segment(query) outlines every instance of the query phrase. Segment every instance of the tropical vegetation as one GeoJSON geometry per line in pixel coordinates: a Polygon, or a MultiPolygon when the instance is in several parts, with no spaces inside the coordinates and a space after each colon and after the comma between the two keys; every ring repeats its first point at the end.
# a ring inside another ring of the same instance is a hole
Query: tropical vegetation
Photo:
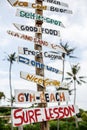
{"type": "MultiPolygon", "coordinates": [[[[59,123],[59,130],[87,130],[87,111],[85,111],[82,109],[78,110],[81,111],[77,114],[78,120],[78,128],[76,128],[75,123],[75,118],[73,117],[67,118],[67,122],[66,119],[61,119],[59,123]]],[[[11,128],[10,120],[11,108],[9,107],[5,108],[3,107],[1,108],[0,109],[0,130],[10,130],[11,128]]],[[[40,124],[38,123],[34,124],[26,125],[23,126],[23,130],[40,130],[40,124]]],[[[57,130],[57,120],[51,120],[53,121],[49,121],[49,126],[50,130],[57,130]]],[[[18,130],[18,128],[16,127],[14,127],[14,130],[18,130]]]]}

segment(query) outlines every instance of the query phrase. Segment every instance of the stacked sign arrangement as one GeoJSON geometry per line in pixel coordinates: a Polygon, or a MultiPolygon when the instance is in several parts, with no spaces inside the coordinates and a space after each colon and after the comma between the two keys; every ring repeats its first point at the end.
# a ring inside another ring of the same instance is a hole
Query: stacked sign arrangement
{"type": "MultiPolygon", "coordinates": [[[[12,111],[13,115],[13,125],[15,126],[19,126],[21,125],[34,123],[38,122],[42,122],[55,119],[66,118],[75,115],[78,111],[78,110],[77,106],[69,105],[67,106],[49,107],[39,108],[41,107],[30,109],[25,109],[19,108],[21,109],[15,109],[12,111]]],[[[27,90],[29,89],[24,90],[16,89],[15,91],[15,95],[16,103],[24,104],[24,103],[28,104],[29,103],[39,103],[58,102],[62,102],[69,101],[69,95],[67,90],[63,90],[54,92],[47,92],[40,91],[36,92],[27,90]]],[[[38,4],[21,1],[15,0],[8,0],[11,5],[15,7],[19,7],[30,8],[41,10],[50,11],[58,13],[65,13],[72,14],[72,11],[67,9],[60,8],[38,4]]],[[[31,74],[29,71],[29,73],[21,71],[20,74],[20,78],[33,82],[39,85],[44,88],[51,86],[59,87],[60,85],[60,81],[54,80],[44,77],[37,75],[31,74]]],[[[12,36],[16,37],[32,42],[32,41],[36,44],[41,46],[45,46],[55,50],[62,53],[66,53],[64,49],[60,46],[53,43],[49,43],[46,41],[44,41],[40,38],[34,37],[9,30],[8,29],[7,33],[12,36]]],[[[29,19],[33,19],[39,21],[45,22],[51,24],[62,27],[64,27],[63,23],[62,22],[57,20],[51,19],[48,17],[43,16],[39,14],[36,14],[31,12],[18,9],[17,8],[16,16],[21,17],[23,17],[29,19]]],[[[14,25],[17,29],[21,31],[34,32],[37,34],[48,34],[60,37],[60,31],[58,30],[54,30],[46,28],[30,26],[26,25],[22,25],[17,23],[14,23],[14,25]]],[[[43,55],[42,54],[46,57],[54,59],[59,59],[63,60],[61,55],[56,54],[56,52],[53,54],[50,52],[43,52],[39,50],[30,50],[26,47],[18,47],[18,50],[19,54],[28,55],[38,56],[40,57],[43,55]]],[[[53,72],[57,74],[62,74],[62,71],[44,64],[40,62],[32,60],[29,59],[19,55],[18,58],[18,62],[32,66],[38,68],[47,70],[53,72]]],[[[60,6],[68,7],[68,4],[55,0],[36,0],[39,2],[46,2],[54,4],[60,6]]]]}

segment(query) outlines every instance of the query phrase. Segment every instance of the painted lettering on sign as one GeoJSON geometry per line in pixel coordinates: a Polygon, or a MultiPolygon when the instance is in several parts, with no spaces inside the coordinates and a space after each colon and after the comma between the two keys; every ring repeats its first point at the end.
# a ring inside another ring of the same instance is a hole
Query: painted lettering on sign
{"type": "Polygon", "coordinates": [[[37,68],[45,69],[49,71],[53,72],[57,74],[58,72],[58,74],[62,74],[62,71],[59,70],[55,68],[48,66],[45,65],[39,62],[32,60],[29,59],[21,56],[18,56],[18,61],[25,64],[30,65],[37,68]]]}
{"type": "Polygon", "coordinates": [[[70,10],[59,8],[52,6],[50,6],[48,10],[52,11],[57,12],[65,13],[72,14],[72,11],[70,10]]]}
{"type": "MultiPolygon", "coordinates": [[[[28,2],[26,2],[15,0],[6,0],[13,6],[17,6],[18,3],[20,7],[21,6],[24,5],[25,7],[28,6],[28,2]]],[[[58,5],[65,6],[63,7],[68,7],[68,4],[66,3],[55,0],[38,0],[38,1],[42,2],[40,1],[51,3],[58,5]]]]}
{"type": "MultiPolygon", "coordinates": [[[[44,5],[44,6],[40,4],[35,4],[36,3],[24,2],[24,1],[17,1],[15,3],[13,3],[13,5],[11,4],[12,6],[18,7],[19,6],[19,7],[25,7],[26,8],[27,7],[28,8],[40,9],[40,10],[49,10],[49,11],[54,11],[59,13],[60,12],[60,13],[68,13],[68,14],[72,14],[72,11],[67,9],[62,9],[62,8],[53,7],[53,6],[46,6],[44,5]]],[[[11,0],[8,0],[11,1],[11,0]]],[[[11,3],[11,2],[10,3],[11,3]]]]}
{"type": "Polygon", "coordinates": [[[67,90],[63,90],[54,92],[46,92],[44,93],[40,91],[38,92],[27,90],[16,89],[15,92],[15,102],[18,103],[22,104],[27,103],[33,103],[31,104],[35,103],[39,103],[54,102],[62,102],[69,101],[69,94],[67,90]]]}
{"type": "MultiPolygon", "coordinates": [[[[59,54],[54,54],[51,52],[43,52],[36,50],[38,51],[34,50],[30,50],[26,47],[18,47],[18,52],[19,54],[30,55],[37,56],[38,57],[42,57],[43,54],[45,56],[43,57],[50,58],[52,60],[60,59],[63,60],[62,56],[59,54]]],[[[56,53],[56,52],[55,51],[55,53],[56,53]]]]}
{"type": "Polygon", "coordinates": [[[51,3],[56,5],[60,5],[66,7],[68,7],[68,4],[66,3],[55,0],[37,0],[40,1],[51,3]]]}
{"type": "Polygon", "coordinates": [[[45,87],[48,86],[54,86],[59,87],[60,86],[60,82],[59,81],[46,78],[36,75],[31,74],[26,72],[21,71],[20,73],[20,77],[24,79],[38,84],[45,87]]]}
{"type": "Polygon", "coordinates": [[[22,31],[29,31],[37,33],[43,33],[52,35],[56,36],[60,36],[60,31],[56,30],[48,29],[46,28],[36,27],[24,25],[14,23],[13,25],[19,30],[22,31]]]}
{"type": "Polygon", "coordinates": [[[30,7],[31,9],[31,7],[35,9],[37,9],[46,10],[47,8],[47,6],[44,6],[40,4],[30,3],[28,2],[18,1],[14,3],[13,6],[17,6],[26,7],[30,7]]]}
{"type": "Polygon", "coordinates": [[[66,118],[73,116],[77,113],[79,112],[79,110],[77,106],[69,105],[67,106],[52,107],[46,108],[41,108],[25,109],[13,109],[12,112],[13,122],[13,126],[19,126],[21,125],[34,123],[39,122],[47,121],[55,119],[59,119],[66,118]]]}
{"type": "Polygon", "coordinates": [[[53,24],[59,26],[64,27],[63,23],[60,21],[48,18],[49,17],[44,17],[38,14],[32,13],[33,12],[28,12],[21,10],[17,9],[16,14],[16,16],[27,18],[38,20],[40,20],[47,23],[53,24]]]}
{"type": "Polygon", "coordinates": [[[28,41],[33,42],[36,44],[45,46],[60,52],[65,53],[67,52],[64,50],[65,49],[60,46],[52,43],[48,43],[48,42],[41,39],[38,39],[38,38],[27,35],[16,32],[9,30],[8,29],[7,33],[12,36],[23,39],[28,41]]]}

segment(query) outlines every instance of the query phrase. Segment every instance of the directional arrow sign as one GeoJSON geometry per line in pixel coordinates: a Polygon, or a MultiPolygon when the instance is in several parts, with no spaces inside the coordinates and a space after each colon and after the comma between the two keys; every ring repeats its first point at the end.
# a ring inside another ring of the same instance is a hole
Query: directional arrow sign
{"type": "Polygon", "coordinates": [[[30,60],[24,57],[20,56],[19,55],[18,60],[19,62],[29,65],[30,61],[30,60]]]}
{"type": "Polygon", "coordinates": [[[60,36],[60,31],[56,30],[54,30],[46,28],[36,27],[25,25],[18,24],[14,23],[14,25],[17,29],[21,31],[25,31],[29,32],[29,31],[37,33],[43,33],[52,35],[56,36],[60,36]]]}
{"type": "Polygon", "coordinates": [[[24,18],[26,18],[38,20],[48,23],[53,24],[59,26],[64,27],[63,23],[60,21],[56,20],[46,17],[40,16],[42,15],[36,14],[31,12],[18,9],[17,8],[16,15],[16,16],[24,18]]]}
{"type": "Polygon", "coordinates": [[[20,77],[28,81],[30,81],[38,84],[45,87],[50,86],[54,86],[59,87],[60,85],[60,81],[50,79],[46,78],[36,75],[31,74],[26,72],[21,71],[20,73],[20,77]]]}
{"type": "Polygon", "coordinates": [[[25,34],[23,34],[9,30],[8,29],[7,33],[12,36],[22,39],[32,42],[36,43],[34,44],[42,45],[46,47],[48,47],[55,50],[59,52],[65,53],[67,52],[63,49],[65,48],[63,48],[59,45],[52,43],[48,43],[48,42],[41,39],[39,39],[35,37],[30,36],[25,34]]]}
{"type": "Polygon", "coordinates": [[[59,70],[55,68],[48,66],[36,61],[32,60],[29,59],[21,56],[18,56],[18,61],[25,64],[30,65],[37,68],[45,69],[49,71],[53,72],[57,74],[62,74],[62,71],[59,70]]]}
{"type": "Polygon", "coordinates": [[[68,7],[68,4],[66,3],[55,0],[37,0],[40,1],[51,3],[56,5],[65,6],[63,7],[68,7]]]}
{"type": "Polygon", "coordinates": [[[12,0],[8,0],[12,6],[19,7],[31,8],[36,9],[44,10],[53,11],[59,13],[60,12],[61,13],[65,13],[72,14],[72,11],[67,9],[59,8],[52,6],[48,6],[44,5],[44,6],[40,4],[33,3],[22,1],[17,1],[19,0],[16,1],[12,0]]]}
{"type": "Polygon", "coordinates": [[[59,54],[56,53],[58,52],[51,53],[53,52],[42,52],[38,50],[33,50],[29,49],[26,47],[18,47],[18,52],[19,54],[28,55],[34,55],[32,56],[42,57],[43,54],[45,58],[50,58],[52,60],[60,59],[63,60],[62,56],[59,54]]]}
{"type": "MultiPolygon", "coordinates": [[[[42,2],[40,1],[51,3],[56,5],[65,6],[63,7],[68,7],[68,4],[66,3],[55,0],[38,0],[38,1],[42,2]]],[[[8,0],[8,1],[12,6],[17,4],[15,3],[18,3],[18,0],[8,0]]],[[[20,0],[19,2],[21,2],[20,0]]],[[[27,3],[26,1],[25,3],[27,3]]],[[[21,5],[21,4],[20,3],[20,5],[21,5]]]]}

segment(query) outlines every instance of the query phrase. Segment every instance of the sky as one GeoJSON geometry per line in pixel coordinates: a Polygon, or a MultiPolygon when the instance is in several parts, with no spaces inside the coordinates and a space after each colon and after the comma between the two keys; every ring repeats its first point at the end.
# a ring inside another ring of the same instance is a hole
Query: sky
{"type": "MultiPolygon", "coordinates": [[[[86,4],[87,6],[87,0],[61,0],[61,2],[65,2],[69,5],[68,9],[73,11],[73,14],[61,13],[49,11],[43,11],[43,16],[62,21],[63,25],[64,23],[65,28],[62,28],[53,24],[43,23],[43,28],[47,27],[47,28],[51,29],[60,30],[61,37],[60,35],[60,37],[44,34],[43,33],[42,39],[55,44],[59,44],[61,38],[64,43],[68,42],[70,48],[76,48],[73,54],[74,55],[78,57],[77,59],[72,59],[66,58],[65,65],[65,72],[70,71],[70,65],[79,63],[81,68],[79,75],[83,76],[87,76],[87,37],[86,39],[87,31],[87,9],[86,4]]],[[[4,92],[7,98],[10,98],[9,77],[9,63],[7,60],[7,56],[15,51],[18,56],[18,47],[27,47],[32,50],[33,48],[34,50],[34,43],[17,38],[11,36],[7,34],[7,30],[11,30],[16,32],[20,32],[14,26],[13,23],[16,23],[21,24],[34,26],[35,25],[35,21],[30,19],[21,18],[16,16],[16,10],[19,9],[25,10],[34,13],[35,10],[30,8],[29,9],[25,8],[16,7],[12,7],[7,0],[4,0],[0,1],[0,92],[4,92]]],[[[14,94],[14,89],[23,89],[36,90],[37,92],[37,88],[35,83],[28,82],[20,78],[20,71],[31,72],[29,73],[35,74],[35,68],[30,66],[15,62],[12,67],[12,86],[13,96],[14,94]]],[[[80,86],[77,85],[76,93],[77,92],[76,104],[81,108],[87,110],[87,97],[86,99],[87,93],[87,84],[83,84],[80,86]]],[[[51,60],[48,58],[43,57],[44,63],[46,65],[48,65],[58,69],[62,70],[62,61],[60,60],[51,60]]],[[[54,72],[49,72],[45,70],[44,72],[44,76],[48,78],[54,79],[61,80],[62,75],[53,73],[54,72]]],[[[46,51],[53,51],[47,47],[43,47],[43,52],[46,51]]],[[[48,90],[46,91],[52,91],[56,89],[54,87],[50,87],[46,89],[48,90]]],[[[32,32],[28,32],[28,34],[29,35],[33,37],[36,35],[32,32]]],[[[2,105],[9,104],[6,100],[4,103],[2,99],[1,104],[2,105]]],[[[45,3],[42,4],[51,6],[51,5],[56,7],[55,5],[44,2],[45,3]]],[[[73,93],[70,99],[70,103],[73,103],[73,93]]],[[[30,56],[29,58],[34,60],[34,56],[30,56]]],[[[34,0],[28,0],[26,1],[33,2],[34,4],[34,0]]],[[[20,33],[24,33],[27,34],[26,32],[22,32],[20,33]]]]}

